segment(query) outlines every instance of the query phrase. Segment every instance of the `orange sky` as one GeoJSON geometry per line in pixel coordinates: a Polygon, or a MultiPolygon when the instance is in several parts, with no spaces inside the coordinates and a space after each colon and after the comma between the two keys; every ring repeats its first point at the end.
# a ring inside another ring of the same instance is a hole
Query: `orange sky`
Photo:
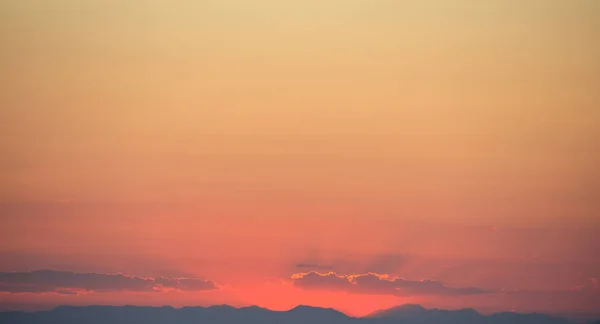
{"type": "Polygon", "coordinates": [[[24,1],[10,0],[0,2],[0,254],[0,304],[5,308],[33,308],[59,304],[122,303],[187,305],[225,303],[286,309],[300,303],[332,307],[357,315],[407,302],[442,307],[475,307],[484,311],[513,309],[588,313],[599,305],[600,197],[600,4],[593,0],[396,1],[338,0],[290,2],[270,0],[168,1],[24,1]],[[53,281],[34,291],[11,291],[8,272],[24,273],[40,269],[98,274],[97,279],[120,272],[128,278],[202,278],[217,283],[213,290],[100,291],[53,281]],[[383,282],[348,285],[353,275],[371,273],[390,275],[383,282]],[[323,275],[294,281],[291,275],[313,271],[323,275]],[[422,281],[429,278],[444,288],[428,288],[422,281]],[[486,293],[463,294],[461,288],[476,288],[486,293]],[[51,289],[74,289],[78,294],[61,294],[51,289]]]}

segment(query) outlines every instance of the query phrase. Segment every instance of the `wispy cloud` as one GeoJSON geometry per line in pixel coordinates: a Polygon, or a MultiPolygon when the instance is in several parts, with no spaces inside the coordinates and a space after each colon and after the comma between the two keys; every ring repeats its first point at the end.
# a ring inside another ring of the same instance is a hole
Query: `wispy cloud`
{"type": "Polygon", "coordinates": [[[51,292],[61,294],[72,294],[79,291],[98,292],[124,291],[147,292],[166,290],[170,289],[192,291],[212,290],[217,289],[217,284],[210,280],[195,278],[175,278],[157,277],[159,278],[129,276],[121,274],[87,273],[81,273],[66,271],[41,270],[26,272],[0,272],[0,292],[19,293],[42,293],[51,292]]]}
{"type": "Polygon", "coordinates": [[[292,279],[295,286],[305,289],[328,290],[339,290],[353,293],[372,294],[403,296],[412,295],[463,295],[484,294],[488,292],[480,288],[470,287],[449,287],[437,281],[427,279],[418,281],[408,280],[400,278],[391,278],[387,275],[374,273],[347,275],[339,275],[333,272],[323,273],[312,271],[307,273],[293,274],[292,279]]]}

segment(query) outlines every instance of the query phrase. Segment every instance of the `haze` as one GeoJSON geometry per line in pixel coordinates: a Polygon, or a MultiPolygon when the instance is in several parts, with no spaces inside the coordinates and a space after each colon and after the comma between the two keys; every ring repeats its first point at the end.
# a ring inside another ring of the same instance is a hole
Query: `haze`
{"type": "Polygon", "coordinates": [[[407,302],[434,307],[473,307],[485,312],[509,310],[596,313],[600,305],[600,104],[600,2],[592,0],[395,1],[385,0],[268,1],[264,0],[140,1],[4,0],[0,5],[0,305],[5,309],[37,309],[66,304],[209,305],[225,303],[287,309],[299,304],[332,307],[356,316],[407,302]],[[142,286],[126,284],[135,279],[146,280],[142,286]]]}

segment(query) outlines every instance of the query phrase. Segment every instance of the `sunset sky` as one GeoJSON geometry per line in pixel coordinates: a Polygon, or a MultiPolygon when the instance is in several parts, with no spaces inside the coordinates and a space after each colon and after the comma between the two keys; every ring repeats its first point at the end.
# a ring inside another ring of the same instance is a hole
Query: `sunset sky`
{"type": "Polygon", "coordinates": [[[418,0],[179,0],[2,0],[0,10],[0,309],[42,309],[64,304],[209,305],[255,305],[282,310],[302,304],[335,308],[353,316],[409,302],[444,308],[472,307],[484,312],[511,310],[600,315],[600,0],[418,0]]]}

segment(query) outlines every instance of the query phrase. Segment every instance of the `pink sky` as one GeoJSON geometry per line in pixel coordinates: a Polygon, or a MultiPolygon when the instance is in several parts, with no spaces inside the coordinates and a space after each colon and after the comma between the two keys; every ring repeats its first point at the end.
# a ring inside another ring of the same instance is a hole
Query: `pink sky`
{"type": "Polygon", "coordinates": [[[61,304],[258,305],[281,310],[300,304],[332,307],[356,316],[407,302],[436,307],[585,313],[600,309],[600,171],[600,41],[600,4],[595,1],[433,1],[339,0],[294,2],[225,0],[219,1],[10,1],[0,3],[0,35],[3,46],[0,67],[0,191],[0,306],[5,309],[37,309],[61,304]]]}

